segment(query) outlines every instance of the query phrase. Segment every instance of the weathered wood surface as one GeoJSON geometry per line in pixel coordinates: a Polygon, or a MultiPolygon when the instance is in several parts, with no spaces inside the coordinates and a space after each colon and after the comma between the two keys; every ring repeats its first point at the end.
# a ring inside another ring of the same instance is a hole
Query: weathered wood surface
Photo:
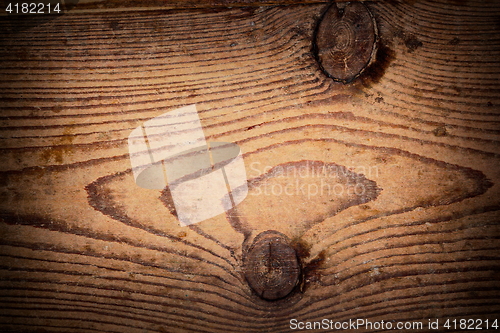
{"type": "MultiPolygon", "coordinates": [[[[76,3],[76,7],[72,9],[76,12],[85,12],[111,10],[113,11],[150,10],[151,8],[162,9],[183,9],[204,8],[211,9],[215,8],[240,7],[283,6],[290,5],[313,4],[318,4],[332,2],[329,0],[243,0],[146,0],[142,1],[132,0],[108,0],[104,1],[98,0],[73,0],[68,3],[76,3]]],[[[346,2],[346,0],[335,0],[335,2],[346,2]]],[[[368,1],[366,0],[353,0],[356,1],[368,1]]]]}
{"type": "Polygon", "coordinates": [[[313,31],[325,5],[313,5],[208,11],[147,11],[136,13],[68,14],[31,29],[0,36],[1,79],[0,268],[0,327],[5,332],[288,332],[290,318],[312,321],[326,318],[337,321],[360,318],[376,321],[426,321],[430,318],[499,318],[500,125],[500,4],[495,1],[416,1],[367,3],[377,22],[380,38],[378,57],[373,67],[351,84],[344,85],[324,76],[312,54],[313,31]],[[126,136],[142,122],[173,109],[196,102],[208,140],[236,142],[243,149],[251,193],[233,212],[187,227],[180,227],[168,206],[168,193],[136,187],[131,173],[126,136]],[[297,251],[304,275],[299,287],[286,298],[269,303],[254,294],[244,278],[243,251],[258,233],[273,229],[287,236],[297,251]]]}

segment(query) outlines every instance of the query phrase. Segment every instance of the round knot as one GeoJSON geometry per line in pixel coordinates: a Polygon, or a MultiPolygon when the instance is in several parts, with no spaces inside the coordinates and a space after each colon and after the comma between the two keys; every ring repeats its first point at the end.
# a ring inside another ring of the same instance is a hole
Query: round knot
{"type": "Polygon", "coordinates": [[[287,237],[277,231],[270,230],[263,232],[256,237],[253,243],[249,248],[244,258],[244,274],[250,286],[255,292],[260,297],[267,300],[275,300],[288,296],[298,283],[300,275],[300,266],[296,251],[290,244],[287,237]]]}

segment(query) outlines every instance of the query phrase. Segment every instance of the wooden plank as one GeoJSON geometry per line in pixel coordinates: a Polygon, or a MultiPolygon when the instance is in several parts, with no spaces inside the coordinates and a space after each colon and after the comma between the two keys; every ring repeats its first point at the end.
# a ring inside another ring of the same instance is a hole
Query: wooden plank
{"type": "MultiPolygon", "coordinates": [[[[173,1],[157,0],[138,1],[134,0],[125,1],[119,0],[70,0],[62,1],[49,0],[41,2],[45,4],[50,3],[53,9],[56,3],[60,3],[58,15],[70,12],[74,14],[84,14],[111,12],[128,12],[141,11],[164,10],[184,10],[199,9],[214,10],[226,8],[241,7],[246,8],[276,6],[311,5],[315,5],[331,3],[363,2],[367,1],[374,2],[382,0],[353,0],[349,1],[345,0],[264,0],[260,1],[250,0],[176,0],[173,1]]],[[[13,7],[10,15],[7,11],[0,11],[0,17],[10,17],[17,16],[17,20],[27,15],[22,13],[22,8],[13,7]]],[[[50,14],[50,8],[46,7],[42,10],[39,6],[36,11],[41,10],[45,14],[50,14]]]]}
{"type": "Polygon", "coordinates": [[[499,161],[500,49],[498,17],[499,3],[494,1],[419,1],[411,3],[389,2],[367,3],[378,25],[380,43],[375,64],[350,85],[333,81],[322,72],[311,51],[314,31],[325,5],[173,11],[112,12],[87,14],[70,13],[27,29],[0,36],[1,81],[0,250],[0,326],[2,331],[29,332],[289,332],[291,318],[303,321],[366,319],[375,322],[423,322],[467,318],[495,320],[500,312],[499,295],[499,161]],[[249,184],[249,196],[234,210],[188,227],[179,227],[167,191],[145,190],[134,184],[126,141],[131,131],[153,117],[188,104],[196,104],[207,140],[237,143],[242,148],[249,184]],[[287,237],[299,257],[302,275],[299,286],[283,300],[269,301],[259,298],[245,281],[243,257],[257,234],[274,229],[287,237]]]}
{"type": "MultiPolygon", "coordinates": [[[[251,0],[172,0],[174,1],[156,0],[139,1],[133,0],[126,1],[116,0],[80,0],[72,10],[77,12],[102,11],[110,10],[114,11],[149,10],[154,9],[158,10],[165,9],[184,9],[205,8],[209,9],[229,7],[251,7],[274,6],[301,5],[308,4],[323,4],[333,2],[329,0],[263,0],[259,1],[251,0]]],[[[334,2],[344,2],[347,0],[337,0],[334,2]]],[[[354,0],[357,1],[367,1],[365,0],[354,0]]]]}

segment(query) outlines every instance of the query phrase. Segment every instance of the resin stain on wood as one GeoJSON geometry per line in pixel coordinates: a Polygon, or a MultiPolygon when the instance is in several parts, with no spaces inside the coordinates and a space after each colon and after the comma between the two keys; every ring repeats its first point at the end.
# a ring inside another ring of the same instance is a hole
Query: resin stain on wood
{"type": "Polygon", "coordinates": [[[376,22],[368,9],[364,4],[360,3],[337,4],[333,3],[326,11],[319,23],[316,33],[313,50],[316,58],[324,72],[330,77],[337,81],[348,83],[357,78],[370,64],[375,57],[378,34],[376,22]]]}

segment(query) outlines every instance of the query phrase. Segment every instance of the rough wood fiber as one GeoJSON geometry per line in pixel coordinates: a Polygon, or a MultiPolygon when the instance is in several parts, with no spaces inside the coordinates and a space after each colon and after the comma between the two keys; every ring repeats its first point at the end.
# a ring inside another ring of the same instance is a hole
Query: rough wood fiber
{"type": "Polygon", "coordinates": [[[0,270],[0,325],[3,332],[289,332],[289,319],[341,321],[358,318],[389,321],[417,320],[426,323],[428,318],[494,318],[500,312],[499,295],[500,175],[499,134],[500,76],[499,3],[495,1],[417,1],[409,3],[379,2],[367,4],[377,22],[381,39],[377,61],[359,79],[346,86],[323,75],[311,52],[313,31],[325,5],[315,5],[208,11],[146,11],[139,13],[68,14],[29,30],[0,36],[1,79],[0,270]],[[232,212],[189,227],[180,227],[168,206],[168,192],[137,188],[131,175],[126,136],[144,121],[175,108],[196,102],[208,141],[236,142],[242,149],[250,185],[249,196],[232,212]],[[272,303],[261,299],[250,289],[243,272],[243,251],[257,234],[274,229],[288,236],[303,265],[303,280],[297,293],[272,303]]]}

